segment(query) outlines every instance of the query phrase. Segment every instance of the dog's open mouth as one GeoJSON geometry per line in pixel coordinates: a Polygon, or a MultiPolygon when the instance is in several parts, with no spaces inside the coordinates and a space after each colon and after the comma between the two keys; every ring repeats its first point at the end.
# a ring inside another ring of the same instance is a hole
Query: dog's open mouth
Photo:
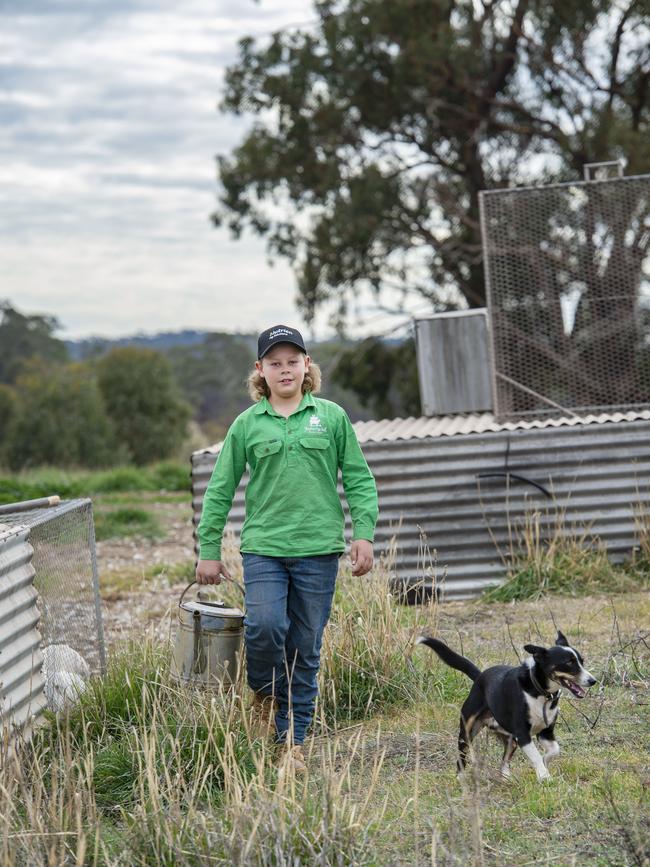
{"type": "Polygon", "coordinates": [[[561,685],[570,691],[578,698],[582,698],[586,695],[586,690],[571,680],[567,678],[560,678],[561,685]]]}

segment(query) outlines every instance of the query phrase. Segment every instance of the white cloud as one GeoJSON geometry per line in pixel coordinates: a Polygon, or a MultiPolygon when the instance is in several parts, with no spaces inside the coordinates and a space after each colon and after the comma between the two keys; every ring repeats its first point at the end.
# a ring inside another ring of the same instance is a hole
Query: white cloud
{"type": "Polygon", "coordinates": [[[220,115],[217,109],[224,66],[234,61],[238,38],[307,20],[312,10],[296,0],[263,3],[153,0],[134,2],[61,2],[55,5],[24,0],[17,11],[4,10],[5,34],[0,40],[3,86],[0,96],[0,119],[5,133],[0,149],[0,179],[4,201],[0,262],[3,274],[2,294],[22,310],[54,313],[63,324],[63,336],[109,335],[183,328],[257,329],[272,321],[300,322],[294,307],[295,281],[285,262],[269,268],[262,240],[250,237],[235,243],[208,222],[218,196],[214,156],[235,146],[250,121],[220,115]]]}

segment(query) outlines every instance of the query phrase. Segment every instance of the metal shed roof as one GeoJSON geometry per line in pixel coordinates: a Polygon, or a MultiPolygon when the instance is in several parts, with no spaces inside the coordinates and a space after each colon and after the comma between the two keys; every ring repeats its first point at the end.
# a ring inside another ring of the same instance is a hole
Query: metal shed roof
{"type": "MultiPolygon", "coordinates": [[[[650,409],[609,414],[588,415],[498,422],[495,415],[490,412],[475,414],[457,414],[429,417],[428,416],[364,421],[357,422],[353,425],[360,443],[364,443],[486,433],[504,431],[527,430],[639,420],[650,420],[650,409]]],[[[217,454],[221,447],[221,441],[208,447],[195,451],[193,455],[210,454],[217,454]]]]}

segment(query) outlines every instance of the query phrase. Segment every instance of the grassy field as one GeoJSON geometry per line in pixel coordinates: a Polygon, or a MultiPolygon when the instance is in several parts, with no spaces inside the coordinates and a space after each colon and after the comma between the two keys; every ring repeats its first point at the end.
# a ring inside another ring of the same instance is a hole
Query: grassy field
{"type": "MultiPolygon", "coordinates": [[[[308,746],[308,779],[279,778],[269,745],[249,737],[244,684],[224,695],[181,687],[170,675],[170,644],[145,631],[113,650],[108,677],[96,681],[69,714],[50,716],[18,756],[3,758],[0,782],[0,833],[2,864],[175,865],[554,865],[650,865],[650,520],[639,516],[639,546],[629,563],[612,567],[597,539],[560,537],[543,542],[532,521],[507,583],[480,600],[409,607],[399,605],[391,591],[387,569],[380,565],[369,578],[355,579],[343,568],[323,649],[320,701],[308,746]],[[499,778],[500,745],[484,734],[477,739],[473,765],[461,779],[454,772],[459,708],[470,682],[413,641],[422,630],[438,635],[482,666],[518,662],[525,642],[551,644],[558,625],[580,650],[599,683],[585,700],[564,697],[556,731],[563,753],[551,767],[553,781],[540,785],[526,759],[516,754],[511,781],[499,778]]],[[[135,585],[183,582],[192,578],[193,561],[131,563],[135,544],[147,552],[176,525],[179,539],[189,496],[179,471],[123,468],[109,474],[66,474],[75,496],[93,494],[97,534],[115,558],[123,539],[127,565],[102,577],[102,593],[119,597],[135,585]],[[171,480],[162,495],[159,483],[164,476],[171,480]]],[[[43,470],[19,479],[21,495],[56,492],[58,479],[43,470]]],[[[225,560],[239,579],[240,559],[231,541],[225,560]]]]}
{"type": "Polygon", "coordinates": [[[582,596],[547,594],[536,600],[501,603],[478,601],[408,608],[396,604],[384,572],[378,568],[371,578],[357,579],[342,573],[324,646],[320,701],[313,733],[307,744],[309,771],[306,781],[279,776],[267,745],[248,736],[245,687],[223,694],[208,694],[177,685],[169,673],[170,646],[142,635],[113,655],[107,679],[96,682],[68,715],[50,716],[20,757],[5,760],[0,793],[0,836],[3,864],[182,865],[624,865],[649,863],[650,729],[650,600],[645,590],[582,596]],[[483,666],[499,662],[516,663],[524,642],[551,643],[557,623],[579,649],[599,682],[584,701],[564,697],[557,732],[563,753],[552,767],[553,781],[539,784],[529,763],[517,754],[509,783],[497,777],[500,749],[485,736],[478,737],[473,767],[459,780],[454,771],[458,711],[470,681],[442,665],[427,648],[414,646],[414,637],[423,629],[433,632],[483,666]]]}
{"type": "Polygon", "coordinates": [[[44,467],[13,474],[0,474],[0,505],[58,494],[63,498],[84,497],[99,494],[112,494],[118,496],[125,492],[163,491],[168,492],[190,492],[190,462],[162,461],[145,467],[125,466],[99,471],[61,469],[53,467],[44,467]]]}

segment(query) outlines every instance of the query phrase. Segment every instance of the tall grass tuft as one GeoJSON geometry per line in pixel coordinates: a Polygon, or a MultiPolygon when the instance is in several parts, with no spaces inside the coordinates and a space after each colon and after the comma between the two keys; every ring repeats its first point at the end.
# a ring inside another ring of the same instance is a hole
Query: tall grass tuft
{"type": "Polygon", "coordinates": [[[431,665],[425,654],[413,653],[415,636],[422,631],[436,632],[438,604],[433,596],[422,605],[411,610],[407,618],[390,580],[390,568],[384,564],[375,569],[370,577],[357,578],[344,573],[338,582],[332,618],[324,639],[320,684],[320,719],[326,726],[335,727],[421,701],[436,694],[441,698],[456,691],[456,679],[452,670],[431,665]]]}
{"type": "Polygon", "coordinates": [[[640,505],[634,509],[636,533],[638,544],[634,552],[632,560],[632,566],[642,573],[650,575],[650,511],[646,506],[640,505]]]}
{"type": "Polygon", "coordinates": [[[314,863],[350,865],[376,863],[369,830],[382,814],[369,805],[381,757],[372,760],[370,777],[359,790],[350,787],[349,764],[357,759],[358,744],[343,758],[319,752],[313,741],[309,761],[315,785],[311,787],[277,771],[274,754],[265,743],[250,738],[240,691],[208,692],[179,685],[169,677],[169,649],[148,639],[127,645],[112,659],[106,679],[93,681],[76,706],[61,715],[46,714],[45,722],[17,752],[3,756],[0,783],[0,844],[3,864],[181,865],[314,863]]]}
{"type": "Polygon", "coordinates": [[[488,602],[507,602],[526,599],[538,599],[548,593],[574,596],[639,589],[650,576],[636,568],[626,568],[610,563],[604,542],[588,531],[567,526],[563,513],[557,512],[550,533],[544,531],[540,511],[526,513],[522,534],[510,533],[520,541],[520,547],[511,541],[510,565],[506,582],[485,592],[482,598],[488,602]]]}

